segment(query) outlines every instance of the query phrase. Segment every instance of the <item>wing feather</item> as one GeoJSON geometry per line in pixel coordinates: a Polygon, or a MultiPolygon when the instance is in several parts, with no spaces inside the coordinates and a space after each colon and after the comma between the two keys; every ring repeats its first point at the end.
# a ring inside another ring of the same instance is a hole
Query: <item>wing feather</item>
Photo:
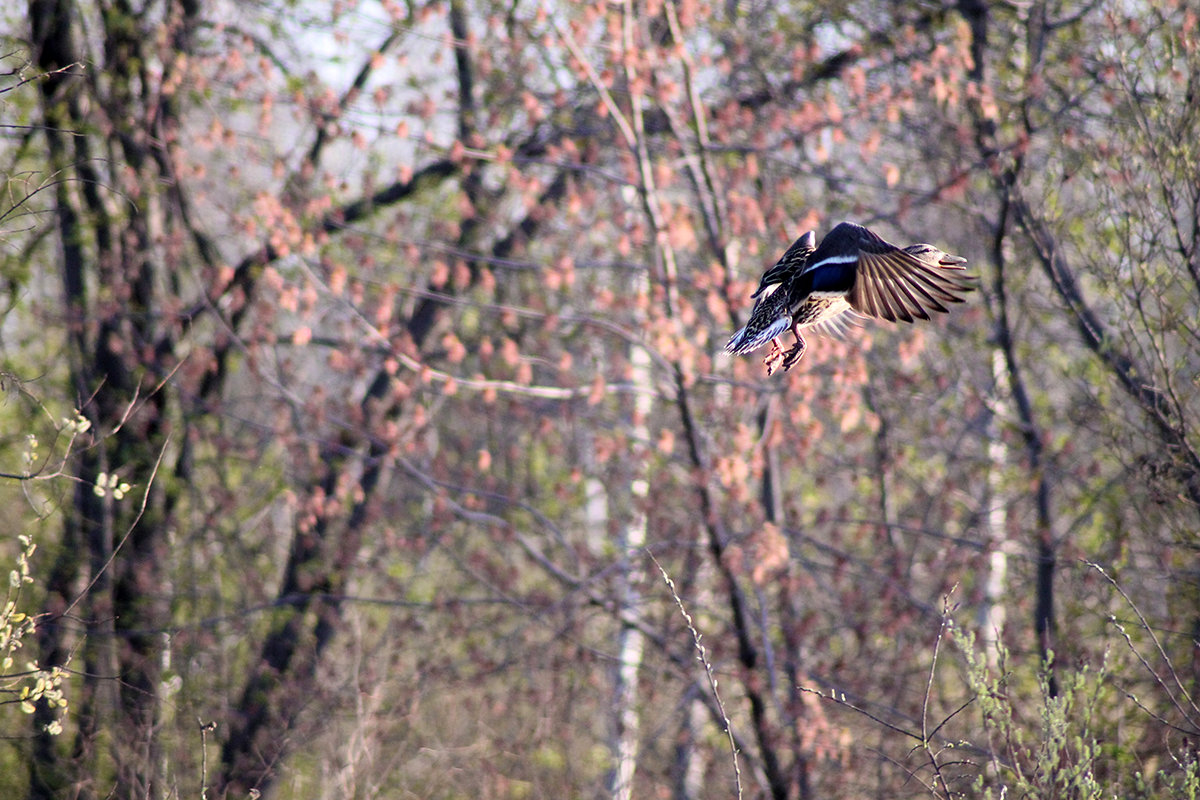
{"type": "Polygon", "coordinates": [[[821,335],[841,339],[845,337],[849,328],[861,326],[862,315],[852,309],[847,308],[844,312],[818,322],[806,328],[806,332],[811,331],[821,335]]]}
{"type": "Polygon", "coordinates": [[[944,304],[964,302],[961,294],[973,289],[964,276],[953,274],[962,271],[965,260],[930,248],[934,253],[927,255],[923,250],[915,254],[909,250],[901,250],[874,236],[875,241],[864,240],[867,245],[860,248],[855,284],[847,296],[850,306],[861,313],[891,321],[913,322],[915,318],[929,320],[929,311],[949,312],[944,304]]]}
{"type": "Polygon", "coordinates": [[[752,298],[757,298],[769,287],[781,284],[786,284],[793,276],[802,272],[809,256],[815,249],[815,232],[809,231],[799,237],[780,258],[778,262],[765,272],[756,291],[752,294],[752,298]]]}

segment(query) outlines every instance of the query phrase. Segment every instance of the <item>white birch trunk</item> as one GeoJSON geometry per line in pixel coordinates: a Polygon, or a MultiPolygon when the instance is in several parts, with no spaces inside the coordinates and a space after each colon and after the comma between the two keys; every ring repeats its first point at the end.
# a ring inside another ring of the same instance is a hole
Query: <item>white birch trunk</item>
{"type": "MultiPolygon", "coordinates": [[[[639,613],[641,597],[639,587],[643,581],[642,552],[647,540],[647,519],[645,509],[649,491],[648,469],[646,448],[649,437],[648,420],[653,404],[651,361],[645,348],[634,346],[630,354],[633,382],[636,388],[632,423],[630,429],[632,462],[635,469],[630,483],[631,506],[621,537],[621,556],[625,561],[625,572],[619,601],[622,618],[631,618],[639,613]]],[[[611,788],[612,800],[632,800],[640,731],[640,721],[638,676],[644,653],[644,637],[638,628],[626,624],[620,628],[617,645],[618,660],[614,691],[615,735],[613,745],[614,767],[611,788]]]]}
{"type": "Polygon", "coordinates": [[[983,595],[979,611],[980,642],[984,649],[989,666],[996,669],[998,658],[997,645],[1001,640],[1006,618],[1006,608],[1003,601],[1007,584],[1008,557],[1010,546],[1007,540],[1007,510],[1003,495],[1002,481],[1008,458],[1007,448],[1000,433],[998,421],[1008,415],[1008,383],[1003,352],[996,347],[991,355],[994,381],[993,409],[988,425],[988,473],[984,538],[989,548],[983,595]]]}

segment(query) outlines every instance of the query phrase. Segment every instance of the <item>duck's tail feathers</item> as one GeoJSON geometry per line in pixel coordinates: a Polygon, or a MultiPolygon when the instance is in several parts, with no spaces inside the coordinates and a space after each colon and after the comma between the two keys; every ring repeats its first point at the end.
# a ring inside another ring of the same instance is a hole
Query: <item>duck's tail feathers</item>
{"type": "Polygon", "coordinates": [[[753,324],[753,320],[733,335],[725,347],[726,352],[734,355],[745,354],[750,352],[765,344],[788,330],[792,321],[789,316],[781,316],[764,328],[753,324]]]}

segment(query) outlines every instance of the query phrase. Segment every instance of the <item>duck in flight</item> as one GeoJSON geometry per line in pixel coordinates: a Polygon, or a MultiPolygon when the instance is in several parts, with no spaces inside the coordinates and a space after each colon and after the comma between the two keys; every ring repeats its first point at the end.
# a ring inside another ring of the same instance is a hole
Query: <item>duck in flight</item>
{"type": "Polygon", "coordinates": [[[972,279],[964,270],[965,259],[922,242],[903,248],[890,244],[863,226],[844,221],[832,229],[817,247],[813,231],[803,234],[763,276],[753,296],[756,301],[747,324],[733,335],[724,349],[731,354],[746,354],[771,341],[772,348],[764,360],[768,376],[781,366],[785,372],[801,359],[807,346],[800,329],[806,328],[838,333],[855,314],[894,322],[930,319],[929,311],[949,312],[945,304],[964,302],[963,294],[973,290],[972,279]],[[778,339],[790,329],[796,343],[785,353],[778,339]]]}

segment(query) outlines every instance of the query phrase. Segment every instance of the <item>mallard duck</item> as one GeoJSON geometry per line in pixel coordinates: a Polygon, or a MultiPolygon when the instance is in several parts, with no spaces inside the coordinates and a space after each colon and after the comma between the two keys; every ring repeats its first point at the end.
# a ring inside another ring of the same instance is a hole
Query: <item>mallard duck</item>
{"type": "Polygon", "coordinates": [[[963,294],[973,290],[972,277],[963,272],[966,259],[947,253],[925,242],[901,248],[889,243],[863,226],[844,221],[831,230],[816,248],[813,232],[804,233],[787,251],[781,259],[764,274],[753,297],[758,298],[746,325],[732,336],[724,349],[731,354],[746,354],[771,341],[773,347],[764,360],[768,376],[781,366],[786,372],[800,360],[807,346],[801,332],[802,327],[839,331],[853,315],[910,323],[917,319],[929,320],[929,311],[949,312],[944,303],[964,302],[963,294]],[[797,342],[785,353],[778,338],[790,329],[797,342]]]}

